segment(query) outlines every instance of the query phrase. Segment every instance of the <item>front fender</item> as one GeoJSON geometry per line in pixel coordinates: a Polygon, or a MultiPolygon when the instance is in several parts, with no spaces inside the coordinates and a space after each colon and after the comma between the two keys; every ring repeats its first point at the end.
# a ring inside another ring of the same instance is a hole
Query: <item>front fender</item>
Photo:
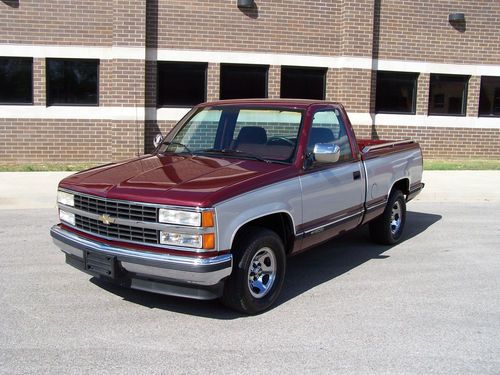
{"type": "Polygon", "coordinates": [[[258,189],[254,191],[243,194],[221,203],[215,206],[217,222],[217,248],[220,250],[226,250],[231,249],[236,234],[242,226],[256,219],[269,215],[279,213],[285,213],[292,219],[294,233],[296,229],[296,226],[302,222],[301,192],[299,178],[289,180],[258,189]]]}

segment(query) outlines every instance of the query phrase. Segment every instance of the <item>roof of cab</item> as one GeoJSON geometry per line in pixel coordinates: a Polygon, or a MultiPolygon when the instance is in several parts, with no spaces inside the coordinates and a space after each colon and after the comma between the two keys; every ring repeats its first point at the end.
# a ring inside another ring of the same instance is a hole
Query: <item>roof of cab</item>
{"type": "Polygon", "coordinates": [[[305,109],[313,105],[339,105],[339,103],[319,100],[299,99],[233,99],[229,100],[222,100],[210,102],[202,103],[197,106],[200,107],[206,107],[227,105],[242,106],[255,106],[278,107],[285,107],[305,109]]]}

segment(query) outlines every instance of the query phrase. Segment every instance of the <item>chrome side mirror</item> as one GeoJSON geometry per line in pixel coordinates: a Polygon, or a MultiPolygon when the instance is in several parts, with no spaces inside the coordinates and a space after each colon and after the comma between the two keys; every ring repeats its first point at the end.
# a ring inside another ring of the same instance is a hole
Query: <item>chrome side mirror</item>
{"type": "Polygon", "coordinates": [[[331,143],[318,143],[314,145],[313,154],[316,162],[321,163],[334,163],[338,161],[340,156],[340,148],[338,145],[331,143]]]}
{"type": "Polygon", "coordinates": [[[162,143],[164,139],[162,134],[160,133],[159,133],[154,137],[153,144],[156,149],[161,143],[162,143]]]}

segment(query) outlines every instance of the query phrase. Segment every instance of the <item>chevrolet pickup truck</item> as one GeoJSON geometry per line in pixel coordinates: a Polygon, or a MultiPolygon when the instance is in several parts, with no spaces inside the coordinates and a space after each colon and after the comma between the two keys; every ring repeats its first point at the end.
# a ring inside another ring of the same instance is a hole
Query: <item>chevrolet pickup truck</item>
{"type": "Polygon", "coordinates": [[[162,294],[203,299],[220,298],[225,305],[248,314],[263,312],[274,303],[283,285],[287,257],[310,248],[352,229],[368,224],[371,236],[377,243],[394,244],[401,240],[406,218],[406,203],[422,190],[422,155],[419,145],[411,141],[357,140],[343,105],[320,101],[294,100],[232,100],[200,104],[194,108],[164,137],[160,134],[155,137],[155,152],[130,160],[106,165],[80,172],[60,181],[58,193],[59,224],[52,227],[51,234],[56,245],[64,252],[67,263],[91,275],[123,286],[162,294]]]}

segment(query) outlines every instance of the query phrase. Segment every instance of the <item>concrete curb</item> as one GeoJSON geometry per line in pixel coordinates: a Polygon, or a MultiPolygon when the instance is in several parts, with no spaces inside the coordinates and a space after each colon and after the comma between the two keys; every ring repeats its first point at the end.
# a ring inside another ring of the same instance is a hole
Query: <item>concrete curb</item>
{"type": "MultiPolygon", "coordinates": [[[[414,200],[428,202],[500,202],[500,171],[425,171],[423,180],[426,184],[424,191],[414,200]]],[[[0,209],[23,209],[56,208],[56,193],[58,181],[75,172],[0,172],[0,209]]]]}

